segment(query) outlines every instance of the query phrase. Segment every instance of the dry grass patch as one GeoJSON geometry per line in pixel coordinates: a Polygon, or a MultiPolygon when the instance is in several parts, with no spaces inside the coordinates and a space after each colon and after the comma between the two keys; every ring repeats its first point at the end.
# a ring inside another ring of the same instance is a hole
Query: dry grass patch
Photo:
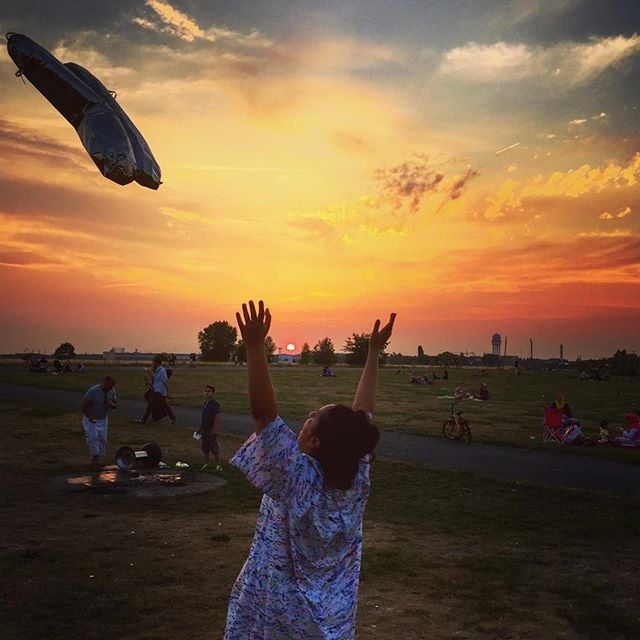
{"type": "MultiPolygon", "coordinates": [[[[372,468],[373,489],[364,525],[364,549],[357,638],[458,639],[472,640],[519,639],[619,640],[636,638],[640,622],[635,596],[640,590],[640,500],[572,490],[550,489],[407,464],[377,461],[372,468]]],[[[79,415],[0,401],[0,525],[4,533],[0,546],[0,558],[3,637],[25,640],[68,639],[222,638],[229,592],[245,559],[253,534],[260,497],[235,470],[225,467],[227,485],[211,493],[169,498],[134,498],[123,495],[67,494],[53,490],[53,477],[83,468],[87,459],[79,415]]],[[[187,431],[164,426],[143,428],[116,417],[112,422],[108,456],[121,444],[144,443],[152,430],[169,458],[198,462],[199,450],[187,431]]],[[[226,435],[221,442],[227,455],[239,445],[240,440],[226,435]]]]}
{"type": "MultiPolygon", "coordinates": [[[[526,372],[518,376],[508,371],[487,368],[483,376],[479,370],[451,369],[449,381],[439,380],[433,385],[409,384],[409,370],[388,367],[381,370],[376,419],[383,430],[395,430],[440,437],[443,422],[448,415],[450,400],[440,396],[452,396],[457,385],[464,382],[469,389],[477,389],[483,379],[489,386],[491,397],[489,402],[467,401],[462,407],[471,425],[474,441],[548,450],[560,454],[598,457],[640,464],[640,452],[605,446],[587,447],[561,447],[541,442],[542,409],[551,403],[558,391],[564,393],[587,434],[597,437],[599,421],[608,418],[613,428],[624,425],[626,412],[636,409],[640,380],[622,377],[605,381],[581,380],[576,372],[564,371],[526,372]]],[[[271,372],[278,394],[281,414],[291,422],[301,421],[312,410],[330,402],[351,402],[361,372],[359,368],[337,367],[337,378],[323,378],[318,367],[292,366],[273,366],[271,372]]],[[[203,365],[193,369],[178,365],[170,382],[172,404],[199,408],[203,401],[202,391],[205,384],[214,384],[224,413],[248,414],[246,368],[221,365],[203,365]]],[[[59,375],[28,373],[22,365],[0,365],[0,381],[84,392],[92,384],[98,382],[106,373],[115,376],[118,381],[117,389],[121,397],[141,399],[145,389],[142,366],[92,365],[84,375],[72,373],[59,375]]]]}

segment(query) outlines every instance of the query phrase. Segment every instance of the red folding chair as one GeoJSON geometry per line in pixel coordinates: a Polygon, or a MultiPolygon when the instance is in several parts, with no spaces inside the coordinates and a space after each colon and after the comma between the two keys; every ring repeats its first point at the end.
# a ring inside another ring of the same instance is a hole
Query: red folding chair
{"type": "Polygon", "coordinates": [[[544,408],[543,432],[542,435],[543,442],[552,441],[558,444],[563,444],[567,433],[567,429],[563,423],[563,418],[564,414],[563,410],[551,407],[544,408]]]}

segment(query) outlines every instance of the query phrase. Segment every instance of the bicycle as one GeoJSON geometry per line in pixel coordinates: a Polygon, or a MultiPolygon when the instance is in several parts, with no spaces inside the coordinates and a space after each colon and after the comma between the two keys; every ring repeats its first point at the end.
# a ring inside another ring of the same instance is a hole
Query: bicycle
{"type": "Polygon", "coordinates": [[[453,440],[465,439],[466,444],[470,444],[472,440],[471,432],[469,424],[466,419],[462,418],[462,411],[458,411],[454,412],[455,401],[451,404],[450,411],[450,416],[444,423],[442,428],[444,436],[448,439],[453,440]]]}

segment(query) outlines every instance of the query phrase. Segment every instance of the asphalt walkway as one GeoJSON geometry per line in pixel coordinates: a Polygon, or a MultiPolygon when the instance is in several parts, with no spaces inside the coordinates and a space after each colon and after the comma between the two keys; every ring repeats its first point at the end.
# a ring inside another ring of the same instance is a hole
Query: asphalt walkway
{"type": "MultiPolygon", "coordinates": [[[[383,431],[377,454],[385,458],[424,464],[436,468],[460,470],[513,480],[522,480],[549,485],[640,495],[640,466],[578,456],[558,454],[542,451],[475,443],[469,446],[439,438],[383,431]]],[[[25,399],[37,404],[45,404],[80,411],[82,393],[0,383],[0,396],[16,399],[25,399]]],[[[249,416],[222,413],[221,418],[222,431],[247,437],[252,431],[252,422],[249,416]]],[[[198,428],[200,421],[200,410],[196,408],[173,406],[178,425],[191,431],[198,428]]],[[[117,415],[134,418],[144,412],[145,404],[142,400],[119,398],[117,415]]],[[[292,424],[293,429],[302,425],[292,424]]]]}

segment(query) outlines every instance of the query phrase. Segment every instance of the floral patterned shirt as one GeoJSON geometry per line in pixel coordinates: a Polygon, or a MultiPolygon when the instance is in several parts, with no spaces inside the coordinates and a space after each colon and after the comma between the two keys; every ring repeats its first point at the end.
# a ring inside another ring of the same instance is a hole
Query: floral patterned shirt
{"type": "Polygon", "coordinates": [[[296,436],[279,416],[259,434],[252,434],[230,462],[244,473],[252,484],[264,493],[249,555],[233,587],[229,604],[225,640],[347,640],[355,638],[355,623],[362,543],[362,520],[369,493],[369,456],[361,460],[358,474],[349,490],[329,489],[325,487],[321,466],[314,458],[299,451],[296,436]]]}

